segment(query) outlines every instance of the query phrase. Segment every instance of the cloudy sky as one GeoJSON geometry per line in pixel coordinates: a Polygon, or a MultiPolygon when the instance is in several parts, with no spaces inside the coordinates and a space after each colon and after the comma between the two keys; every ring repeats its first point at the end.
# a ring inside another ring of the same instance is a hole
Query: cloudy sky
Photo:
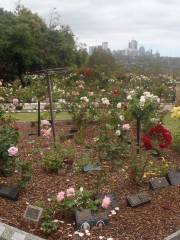
{"type": "MultiPolygon", "coordinates": [[[[34,12],[39,13],[47,22],[50,18],[50,13],[54,7],[56,8],[60,15],[62,24],[69,24],[73,32],[79,40],[79,42],[86,43],[87,46],[94,45],[100,45],[102,41],[108,41],[110,49],[123,49],[127,48],[128,41],[132,39],[136,39],[140,45],[144,45],[146,49],[152,48],[154,52],[158,49],[161,55],[170,56],[180,56],[180,0],[22,0],[21,3],[34,12]]],[[[14,10],[17,1],[11,0],[0,0],[0,7],[1,7],[7,10],[14,10]]]]}

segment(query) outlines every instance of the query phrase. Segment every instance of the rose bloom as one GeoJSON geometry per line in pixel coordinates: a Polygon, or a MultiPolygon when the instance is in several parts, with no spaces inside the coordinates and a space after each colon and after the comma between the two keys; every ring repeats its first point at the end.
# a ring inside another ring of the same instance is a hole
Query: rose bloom
{"type": "Polygon", "coordinates": [[[18,148],[13,146],[12,148],[11,146],[8,150],[8,152],[9,156],[13,157],[18,155],[18,148]]]}
{"type": "Polygon", "coordinates": [[[114,94],[115,96],[119,96],[120,94],[120,92],[117,88],[115,91],[114,89],[114,94]]]}
{"type": "Polygon", "coordinates": [[[80,89],[84,89],[84,85],[82,84],[80,84],[79,87],[80,89]]]}
{"type": "Polygon", "coordinates": [[[130,130],[130,125],[128,124],[124,124],[122,127],[123,130],[128,131],[130,130]]]}
{"type": "Polygon", "coordinates": [[[51,135],[51,128],[47,129],[42,129],[41,132],[43,137],[45,137],[49,138],[51,135]]]}
{"type": "Polygon", "coordinates": [[[52,124],[47,120],[41,120],[41,126],[45,126],[43,125],[47,126],[50,126],[52,124]]]}
{"type": "Polygon", "coordinates": [[[93,70],[91,68],[87,68],[83,70],[85,71],[83,73],[85,77],[89,77],[93,74],[93,70]]]}
{"type": "Polygon", "coordinates": [[[68,188],[66,191],[67,197],[70,197],[75,196],[75,189],[72,187],[68,188]]]}
{"type": "Polygon", "coordinates": [[[19,99],[15,98],[14,97],[12,101],[15,106],[17,106],[19,103],[19,99]]]}
{"type": "Polygon", "coordinates": [[[57,202],[62,202],[64,200],[65,196],[65,192],[62,191],[58,193],[57,198],[57,202]]]}
{"type": "Polygon", "coordinates": [[[111,201],[110,197],[107,196],[106,195],[102,201],[102,205],[101,206],[106,209],[110,206],[111,202],[111,201]]]}

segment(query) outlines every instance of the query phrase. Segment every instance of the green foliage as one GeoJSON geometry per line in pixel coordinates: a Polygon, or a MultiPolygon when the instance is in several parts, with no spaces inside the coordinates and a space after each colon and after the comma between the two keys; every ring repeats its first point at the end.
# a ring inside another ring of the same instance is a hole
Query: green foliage
{"type": "Polygon", "coordinates": [[[178,152],[180,153],[180,127],[177,132],[174,134],[173,143],[173,149],[178,152]]]}
{"type": "Polygon", "coordinates": [[[64,201],[60,203],[58,203],[57,208],[62,211],[75,213],[76,210],[89,209],[93,210],[94,211],[98,210],[99,204],[100,206],[100,201],[98,200],[94,200],[94,192],[86,190],[82,188],[79,189],[81,190],[76,191],[74,197],[65,197],[64,201]]]}
{"type": "Polygon", "coordinates": [[[41,224],[41,229],[44,233],[48,235],[54,233],[52,232],[56,232],[57,231],[59,227],[59,223],[55,222],[48,218],[46,220],[45,218],[41,224]]]}
{"type": "Polygon", "coordinates": [[[38,202],[40,203],[35,204],[39,207],[43,208],[43,213],[41,221],[41,229],[44,233],[48,235],[52,233],[57,231],[59,227],[59,223],[54,221],[54,217],[55,205],[51,206],[53,205],[46,207],[42,202],[38,202]]]}
{"type": "Polygon", "coordinates": [[[19,138],[19,134],[13,127],[9,126],[5,126],[0,128],[0,169],[2,172],[6,172],[11,170],[15,163],[15,159],[13,157],[9,157],[8,153],[8,149],[12,146],[15,146],[17,143],[19,138]]]}
{"type": "Polygon", "coordinates": [[[109,50],[107,51],[104,50],[100,48],[96,48],[93,53],[89,58],[88,65],[91,67],[98,67],[98,70],[103,72],[107,72],[109,71],[111,72],[117,68],[116,62],[113,56],[109,50]]]}
{"type": "Polygon", "coordinates": [[[19,187],[23,189],[27,187],[27,185],[31,179],[32,177],[32,168],[30,163],[29,162],[18,159],[16,161],[16,168],[20,171],[21,175],[21,179],[19,183],[19,187]]]}
{"type": "Polygon", "coordinates": [[[91,158],[89,154],[85,154],[81,155],[81,157],[77,160],[76,165],[78,170],[82,171],[84,167],[85,166],[91,163],[92,163],[92,162],[91,158]]]}
{"type": "Polygon", "coordinates": [[[4,11],[3,9],[0,9],[0,27],[1,31],[0,42],[0,77],[8,81],[13,80],[18,76],[21,80],[22,83],[25,87],[26,83],[23,79],[23,75],[28,71],[31,71],[48,67],[58,67],[69,66],[77,63],[75,58],[76,54],[76,48],[73,34],[68,26],[60,25],[60,29],[54,28],[49,28],[46,24],[44,20],[36,14],[25,8],[24,6],[18,5],[15,13],[11,12],[4,11]]]}
{"type": "Polygon", "coordinates": [[[58,148],[54,148],[47,153],[43,160],[43,166],[49,171],[58,172],[59,169],[63,168],[64,164],[64,161],[61,150],[57,149],[58,148]]]}
{"type": "Polygon", "coordinates": [[[73,161],[74,161],[75,153],[74,149],[70,146],[56,146],[56,147],[49,151],[46,155],[43,160],[43,166],[49,171],[58,172],[58,170],[63,168],[64,166],[65,168],[65,163],[71,165],[72,165],[73,161]]]}

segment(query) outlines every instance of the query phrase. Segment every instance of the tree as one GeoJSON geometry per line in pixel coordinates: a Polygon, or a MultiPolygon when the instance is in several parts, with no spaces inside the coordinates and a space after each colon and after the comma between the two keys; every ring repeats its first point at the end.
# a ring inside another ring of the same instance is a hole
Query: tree
{"type": "Polygon", "coordinates": [[[115,59],[111,53],[109,49],[108,51],[101,49],[103,48],[99,47],[95,49],[93,53],[89,58],[88,66],[93,67],[98,66],[99,70],[106,72],[115,70],[117,67],[115,59]]]}
{"type": "Polygon", "coordinates": [[[41,69],[47,67],[59,67],[70,66],[76,62],[76,47],[73,33],[69,27],[62,25],[58,27],[52,24],[48,27],[41,17],[27,9],[24,6],[18,5],[14,13],[5,11],[2,9],[0,9],[0,29],[1,33],[0,38],[0,77],[7,81],[11,81],[18,77],[24,86],[23,75],[28,71],[32,71],[41,69]]]}

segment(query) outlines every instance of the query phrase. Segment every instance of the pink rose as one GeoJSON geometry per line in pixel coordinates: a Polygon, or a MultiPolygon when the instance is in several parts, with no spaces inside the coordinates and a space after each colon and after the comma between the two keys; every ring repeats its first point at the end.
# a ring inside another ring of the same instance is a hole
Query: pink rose
{"type": "Polygon", "coordinates": [[[122,127],[123,130],[128,131],[129,131],[131,127],[130,126],[129,124],[124,124],[122,127]]]}
{"type": "Polygon", "coordinates": [[[66,191],[67,197],[70,197],[75,196],[75,189],[72,187],[68,188],[66,191]]]}
{"type": "Polygon", "coordinates": [[[49,138],[51,135],[51,128],[47,129],[42,129],[41,132],[43,137],[49,138]]]}
{"type": "Polygon", "coordinates": [[[17,106],[19,103],[19,99],[15,98],[12,100],[12,101],[15,106],[17,106]]]}
{"type": "Polygon", "coordinates": [[[57,198],[57,202],[62,202],[64,200],[65,196],[65,192],[62,191],[58,193],[57,198]]]}
{"type": "Polygon", "coordinates": [[[18,155],[18,148],[13,146],[12,148],[11,146],[8,150],[8,152],[9,156],[13,157],[18,155]]]}
{"type": "Polygon", "coordinates": [[[51,126],[51,123],[47,120],[41,120],[41,126],[45,126],[43,125],[47,126],[51,126]]]}
{"type": "Polygon", "coordinates": [[[110,197],[107,196],[106,195],[102,201],[102,205],[101,206],[106,209],[110,206],[111,202],[111,201],[110,197]]]}

